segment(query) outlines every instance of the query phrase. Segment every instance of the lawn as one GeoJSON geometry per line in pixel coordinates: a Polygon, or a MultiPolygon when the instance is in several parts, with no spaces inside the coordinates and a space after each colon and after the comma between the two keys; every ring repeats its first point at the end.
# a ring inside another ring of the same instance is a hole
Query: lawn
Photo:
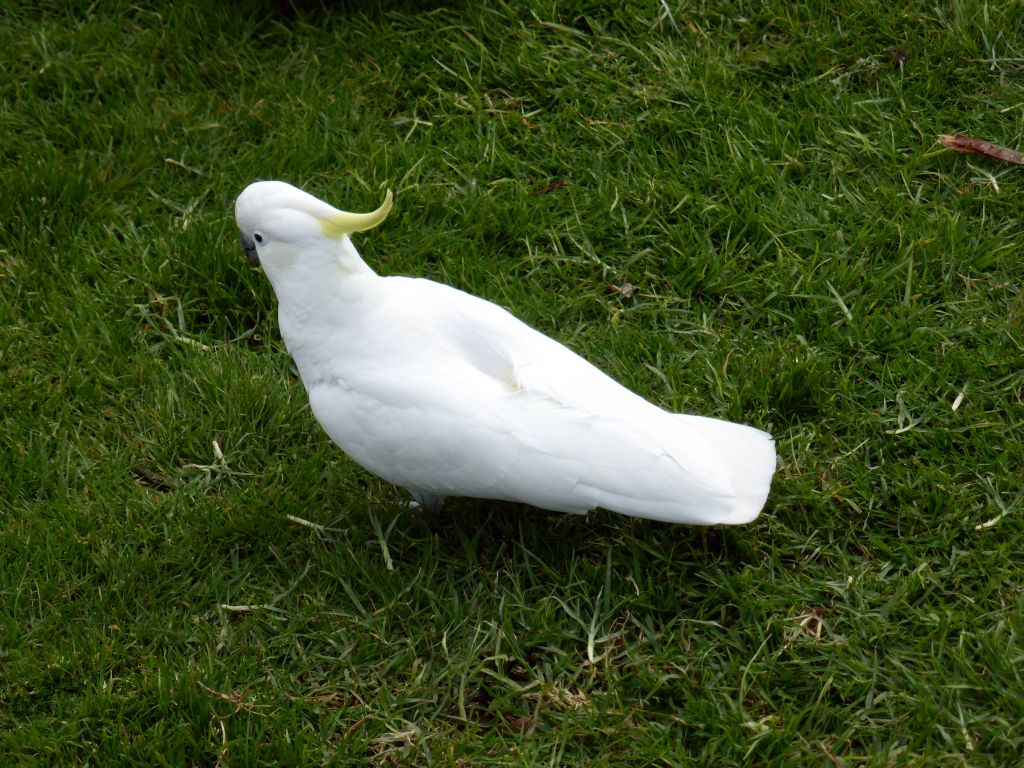
{"type": "Polygon", "coordinates": [[[329,3],[112,3],[7,3],[0,26],[0,755],[3,765],[288,766],[1012,766],[1024,751],[1024,337],[1022,169],[941,148],[936,137],[959,132],[1016,148],[1024,144],[1024,13],[1018,3],[726,2],[329,3]],[[662,407],[747,422],[775,434],[780,464],[764,515],[746,527],[702,529],[653,523],[599,511],[583,518],[476,500],[456,500],[438,517],[410,515],[402,492],[359,469],[321,433],[280,338],[269,282],[243,259],[233,219],[233,198],[253,179],[283,178],[347,210],[372,210],[391,187],[396,205],[387,223],[356,241],[378,272],[432,277],[499,303],[662,407]]]}

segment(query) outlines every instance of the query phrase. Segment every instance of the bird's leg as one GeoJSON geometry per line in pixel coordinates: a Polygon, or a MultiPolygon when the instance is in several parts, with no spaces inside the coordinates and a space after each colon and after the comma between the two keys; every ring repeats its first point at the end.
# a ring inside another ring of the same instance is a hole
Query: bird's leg
{"type": "Polygon", "coordinates": [[[417,512],[423,511],[432,514],[440,512],[444,505],[445,497],[432,494],[415,489],[408,488],[408,490],[414,498],[414,501],[409,502],[409,506],[412,511],[417,512]]]}

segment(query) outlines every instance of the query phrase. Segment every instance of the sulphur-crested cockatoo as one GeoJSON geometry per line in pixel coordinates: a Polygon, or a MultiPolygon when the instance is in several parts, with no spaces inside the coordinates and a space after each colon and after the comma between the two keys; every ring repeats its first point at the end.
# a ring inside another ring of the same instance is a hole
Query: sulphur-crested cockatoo
{"type": "Polygon", "coordinates": [[[776,464],[773,440],[760,430],[721,420],[667,412],[628,390],[564,346],[528,326],[501,307],[448,286],[424,279],[377,275],[360,257],[349,236],[381,224],[393,204],[390,191],[376,212],[360,214],[343,212],[287,183],[267,181],[250,184],[236,200],[236,218],[246,255],[259,260],[277,295],[281,333],[306,388],[314,415],[335,443],[364,468],[406,489],[425,507],[437,507],[446,495],[524,502],[548,510],[583,513],[598,507],[655,520],[706,525],[746,523],[756,518],[765,503],[776,464]]]}

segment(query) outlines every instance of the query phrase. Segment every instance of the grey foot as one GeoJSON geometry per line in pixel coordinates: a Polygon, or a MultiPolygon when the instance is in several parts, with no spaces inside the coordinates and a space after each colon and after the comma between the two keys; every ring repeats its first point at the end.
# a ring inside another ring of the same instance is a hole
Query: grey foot
{"type": "Polygon", "coordinates": [[[409,503],[410,510],[417,512],[424,512],[433,514],[441,511],[444,505],[445,497],[432,494],[412,489],[407,489],[415,499],[409,503]]]}

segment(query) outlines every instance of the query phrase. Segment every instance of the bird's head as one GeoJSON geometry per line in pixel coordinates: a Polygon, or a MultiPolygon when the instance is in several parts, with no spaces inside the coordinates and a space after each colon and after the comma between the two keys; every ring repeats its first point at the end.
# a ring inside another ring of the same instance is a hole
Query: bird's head
{"type": "Polygon", "coordinates": [[[351,213],[339,210],[288,183],[277,181],[260,181],[249,185],[236,199],[235,212],[242,247],[250,261],[259,261],[273,281],[275,276],[304,261],[315,259],[319,255],[334,258],[343,268],[366,269],[348,240],[349,235],[373,228],[384,220],[392,207],[392,194],[389,189],[381,206],[371,213],[351,213]]]}

